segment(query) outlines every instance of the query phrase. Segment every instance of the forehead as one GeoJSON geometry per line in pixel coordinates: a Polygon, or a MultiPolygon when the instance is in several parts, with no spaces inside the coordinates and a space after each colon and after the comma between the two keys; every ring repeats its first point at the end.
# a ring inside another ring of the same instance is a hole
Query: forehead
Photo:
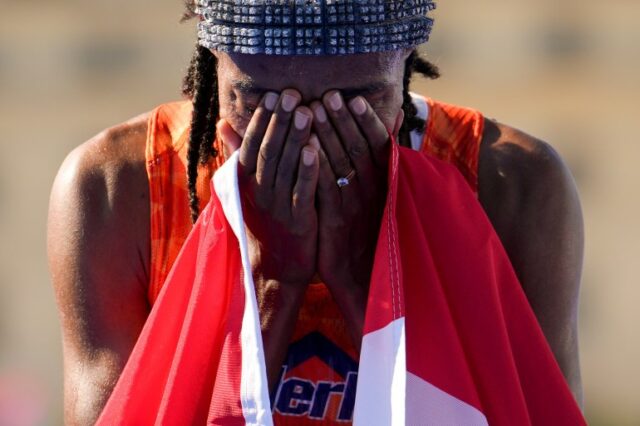
{"type": "Polygon", "coordinates": [[[294,88],[301,92],[304,97],[317,98],[327,91],[333,89],[347,91],[354,89],[373,91],[402,84],[405,56],[403,51],[337,56],[282,56],[215,53],[218,58],[218,74],[220,79],[225,79],[237,90],[244,93],[262,92],[266,90],[281,91],[286,88],[294,88]]]}

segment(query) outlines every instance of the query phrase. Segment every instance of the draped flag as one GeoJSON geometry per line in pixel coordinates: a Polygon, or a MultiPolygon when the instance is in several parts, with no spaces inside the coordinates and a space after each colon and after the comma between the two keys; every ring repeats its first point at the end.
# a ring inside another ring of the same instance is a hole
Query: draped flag
{"type": "MultiPolygon", "coordinates": [[[[390,159],[387,200],[379,234],[371,280],[359,369],[354,416],[355,425],[581,425],[586,424],[542,333],[499,240],[473,193],[453,166],[392,144],[390,159]]],[[[214,174],[210,201],[189,236],[146,323],[127,364],[99,420],[97,425],[269,425],[273,424],[267,386],[264,355],[237,179],[238,157],[236,153],[214,174]]]]}

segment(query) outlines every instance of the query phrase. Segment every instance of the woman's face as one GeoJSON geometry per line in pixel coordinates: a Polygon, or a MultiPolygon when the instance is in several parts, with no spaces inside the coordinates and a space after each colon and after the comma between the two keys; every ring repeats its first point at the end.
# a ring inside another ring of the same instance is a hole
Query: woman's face
{"type": "Polygon", "coordinates": [[[360,95],[365,97],[388,129],[393,129],[395,121],[403,102],[403,85],[404,65],[410,50],[388,52],[339,56],[279,56],[214,53],[218,59],[218,67],[220,114],[221,118],[225,118],[239,135],[243,135],[255,109],[264,93],[268,91],[280,92],[285,89],[295,89],[302,95],[302,105],[309,105],[312,101],[321,99],[324,93],[333,89],[340,90],[346,99],[360,95]]]}

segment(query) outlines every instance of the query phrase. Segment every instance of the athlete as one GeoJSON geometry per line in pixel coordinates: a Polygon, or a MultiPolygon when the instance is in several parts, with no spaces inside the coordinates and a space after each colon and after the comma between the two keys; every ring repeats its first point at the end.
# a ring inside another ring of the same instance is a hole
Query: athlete
{"type": "Polygon", "coordinates": [[[385,199],[389,132],[400,144],[456,165],[478,198],[502,242],[557,361],[577,401],[582,401],[577,334],[577,308],[583,253],[583,223],[575,183],[566,165],[549,144],[485,117],[478,111],[442,103],[408,91],[414,72],[436,79],[439,71],[420,57],[414,47],[427,39],[431,21],[425,17],[423,32],[407,33],[408,41],[391,45],[382,37],[371,42],[375,49],[358,50],[357,32],[337,35],[335,46],[314,32],[302,32],[300,50],[283,42],[283,35],[265,38],[259,52],[249,34],[235,51],[224,47],[229,41],[205,25],[222,2],[202,1],[197,11],[188,3],[189,14],[200,17],[200,37],[184,86],[185,101],[168,103],[106,130],[73,150],[62,164],[52,190],[48,227],[48,248],[50,267],[62,322],[65,371],[65,419],[68,424],[90,424],[96,420],[113,389],[185,238],[210,196],[208,183],[213,173],[233,151],[240,150],[240,179],[251,246],[269,382],[273,395],[274,415],[281,424],[329,424],[351,420],[358,355],[376,238],[385,199]],[[302,390],[312,392],[312,404],[296,404],[302,390]]]}

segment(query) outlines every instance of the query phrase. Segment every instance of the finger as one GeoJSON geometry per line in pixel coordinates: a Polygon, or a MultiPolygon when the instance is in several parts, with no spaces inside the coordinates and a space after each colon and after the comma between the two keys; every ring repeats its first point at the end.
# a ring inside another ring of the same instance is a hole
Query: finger
{"type": "Polygon", "coordinates": [[[321,214],[333,212],[335,213],[340,206],[341,200],[338,187],[336,183],[336,179],[326,155],[322,149],[318,138],[315,134],[311,134],[309,141],[309,145],[314,146],[318,152],[319,162],[319,175],[317,195],[318,201],[319,201],[318,210],[321,214]]]}
{"type": "Polygon", "coordinates": [[[370,151],[376,165],[380,167],[386,165],[386,160],[387,146],[389,139],[389,132],[384,125],[368,102],[361,96],[357,96],[349,102],[349,107],[358,126],[368,142],[370,151]]]}
{"type": "Polygon", "coordinates": [[[289,198],[295,181],[295,177],[303,145],[307,142],[309,138],[312,119],[312,112],[306,107],[298,107],[293,114],[293,122],[284,145],[282,155],[278,164],[275,185],[276,195],[289,198]]]}
{"type": "Polygon", "coordinates": [[[242,171],[246,175],[253,175],[256,170],[258,153],[266,130],[279,97],[277,93],[269,92],[264,95],[252,117],[245,133],[243,141],[241,145],[239,159],[242,171]]]}
{"type": "Polygon", "coordinates": [[[369,177],[372,165],[368,143],[364,135],[360,130],[350,111],[346,106],[342,96],[339,91],[331,91],[323,96],[323,103],[329,114],[330,120],[339,136],[343,146],[348,156],[358,172],[359,178],[369,177]]]}
{"type": "Polygon", "coordinates": [[[319,165],[317,148],[307,144],[300,152],[297,180],[293,190],[292,203],[292,216],[297,219],[304,220],[308,220],[313,216],[313,212],[315,208],[315,197],[318,180],[319,165]]]}
{"type": "Polygon", "coordinates": [[[260,147],[258,155],[256,173],[256,179],[259,186],[272,188],[274,184],[278,163],[290,126],[293,112],[301,100],[300,94],[296,90],[286,89],[281,95],[277,105],[269,123],[260,147]]]}
{"type": "Polygon", "coordinates": [[[218,136],[222,142],[224,153],[226,158],[230,157],[234,152],[240,148],[242,141],[242,139],[225,119],[222,119],[217,122],[216,127],[216,131],[218,136]]]}
{"type": "Polygon", "coordinates": [[[335,174],[341,176],[347,176],[353,169],[351,161],[347,153],[343,147],[339,137],[329,119],[325,107],[319,102],[313,102],[311,106],[314,113],[314,128],[325,155],[328,164],[335,174]]]}

